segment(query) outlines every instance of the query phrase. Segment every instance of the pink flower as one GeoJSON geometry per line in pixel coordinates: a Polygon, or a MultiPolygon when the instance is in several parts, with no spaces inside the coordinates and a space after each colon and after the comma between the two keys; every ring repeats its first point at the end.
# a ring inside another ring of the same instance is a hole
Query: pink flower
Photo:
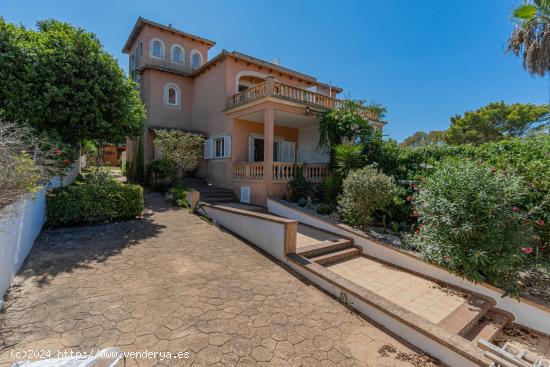
{"type": "Polygon", "coordinates": [[[415,232],[415,236],[418,236],[420,233],[420,229],[416,229],[415,232]]]}
{"type": "Polygon", "coordinates": [[[70,163],[71,162],[67,159],[66,158],[63,162],[65,166],[68,166],[70,163]]]}
{"type": "Polygon", "coordinates": [[[521,210],[519,208],[514,206],[511,210],[514,212],[518,212],[521,210]]]}
{"type": "Polygon", "coordinates": [[[418,218],[420,214],[415,208],[413,212],[413,217],[417,218],[417,216],[418,218]]]}
{"type": "Polygon", "coordinates": [[[57,148],[54,150],[56,156],[60,156],[61,154],[61,149],[57,148]]]}
{"type": "Polygon", "coordinates": [[[491,168],[490,171],[492,173],[496,173],[497,169],[496,171],[496,168],[491,168]]]}
{"type": "Polygon", "coordinates": [[[413,201],[413,197],[409,195],[409,197],[408,195],[406,199],[408,202],[412,202],[413,201]]]}
{"type": "Polygon", "coordinates": [[[545,221],[543,219],[539,219],[536,223],[539,225],[543,226],[545,223],[545,221]]]}
{"type": "Polygon", "coordinates": [[[532,253],[533,252],[533,248],[531,247],[522,247],[521,250],[524,254],[528,254],[527,255],[532,253]]]}

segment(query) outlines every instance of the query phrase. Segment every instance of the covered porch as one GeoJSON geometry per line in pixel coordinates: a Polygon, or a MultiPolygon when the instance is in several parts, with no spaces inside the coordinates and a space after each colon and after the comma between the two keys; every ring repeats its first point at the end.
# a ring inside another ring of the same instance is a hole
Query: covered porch
{"type": "Polygon", "coordinates": [[[234,190],[242,201],[263,205],[268,196],[285,196],[289,194],[288,184],[296,175],[300,174],[308,181],[314,183],[321,183],[329,174],[329,155],[327,150],[319,147],[319,124],[317,114],[305,106],[287,101],[275,101],[264,98],[251,105],[240,106],[229,113],[233,124],[233,151],[231,165],[231,178],[234,190]]]}

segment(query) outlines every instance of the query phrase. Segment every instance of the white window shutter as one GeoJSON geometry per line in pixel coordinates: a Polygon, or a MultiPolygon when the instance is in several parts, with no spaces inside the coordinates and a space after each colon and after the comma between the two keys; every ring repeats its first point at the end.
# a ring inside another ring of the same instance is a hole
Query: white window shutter
{"type": "Polygon", "coordinates": [[[249,162],[253,162],[254,160],[254,138],[253,136],[249,136],[248,153],[248,160],[249,162]]]}
{"type": "Polygon", "coordinates": [[[281,161],[284,162],[295,162],[295,142],[283,141],[282,141],[280,145],[281,151],[281,161]]]}
{"type": "Polygon", "coordinates": [[[279,144],[280,152],[280,158],[281,162],[287,162],[289,161],[288,150],[288,143],[287,141],[283,141],[279,144]]]}
{"type": "Polygon", "coordinates": [[[289,151],[288,152],[289,161],[287,162],[295,162],[296,159],[295,154],[295,142],[289,142],[288,147],[289,151]]]}
{"type": "Polygon", "coordinates": [[[204,159],[212,159],[213,157],[213,139],[211,138],[209,138],[205,141],[204,146],[204,159]]]}
{"type": "Polygon", "coordinates": [[[227,135],[225,136],[224,137],[224,157],[231,157],[231,135],[227,135]]]}

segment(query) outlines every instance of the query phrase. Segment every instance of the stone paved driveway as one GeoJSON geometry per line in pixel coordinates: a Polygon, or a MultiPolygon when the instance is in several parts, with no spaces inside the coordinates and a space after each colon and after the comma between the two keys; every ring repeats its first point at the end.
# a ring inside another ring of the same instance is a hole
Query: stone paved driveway
{"type": "Polygon", "coordinates": [[[44,231],[23,269],[14,280],[6,298],[6,305],[0,316],[0,365],[10,365],[13,351],[29,350],[74,351],[86,352],[109,346],[118,346],[125,351],[189,352],[189,359],[130,359],[128,365],[163,365],[186,366],[192,365],[249,366],[255,365],[306,366],[356,365],[367,366],[408,366],[420,358],[411,349],[386,332],[361,318],[303,279],[281,266],[240,239],[184,210],[168,207],[159,194],[148,194],[146,200],[154,213],[145,219],[107,225],[56,229],[44,231]],[[383,346],[387,353],[378,353],[383,346]]]}

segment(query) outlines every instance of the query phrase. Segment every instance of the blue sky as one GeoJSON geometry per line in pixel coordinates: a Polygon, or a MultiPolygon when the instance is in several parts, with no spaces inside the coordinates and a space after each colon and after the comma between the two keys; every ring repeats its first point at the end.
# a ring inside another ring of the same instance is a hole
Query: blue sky
{"type": "Polygon", "coordinates": [[[418,130],[446,129],[451,116],[475,109],[492,101],[548,103],[549,79],[533,78],[521,67],[521,60],[504,53],[506,42],[513,27],[509,12],[522,0],[475,0],[311,1],[238,1],[190,1],[96,0],[92,1],[32,0],[1,0],[0,13],[7,21],[33,26],[37,20],[52,17],[83,27],[97,34],[107,50],[120,60],[121,65],[127,70],[127,58],[120,51],[137,17],[142,16],[217,41],[210,58],[222,49],[237,50],[269,61],[279,56],[282,65],[301,71],[344,88],[343,96],[374,101],[387,107],[389,123],[385,131],[390,137],[401,140],[418,130]]]}

